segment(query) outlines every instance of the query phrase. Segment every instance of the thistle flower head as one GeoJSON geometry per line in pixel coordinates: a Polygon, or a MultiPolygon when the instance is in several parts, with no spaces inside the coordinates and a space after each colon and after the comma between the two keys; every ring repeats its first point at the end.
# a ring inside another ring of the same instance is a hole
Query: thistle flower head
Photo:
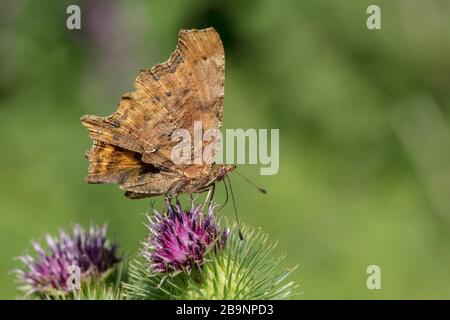
{"type": "Polygon", "coordinates": [[[205,255],[208,249],[212,249],[218,251],[222,249],[228,237],[229,230],[220,228],[219,224],[214,215],[214,206],[209,206],[207,215],[204,214],[201,206],[196,206],[192,203],[191,208],[184,212],[180,204],[173,205],[167,202],[167,214],[161,214],[156,211],[152,217],[149,217],[149,222],[148,226],[150,233],[144,244],[143,256],[149,261],[152,271],[159,272],[190,271],[193,267],[202,265],[205,261],[205,255]]]}
{"type": "Polygon", "coordinates": [[[34,249],[37,254],[36,256],[26,255],[19,257],[23,264],[23,268],[16,270],[17,278],[18,282],[22,284],[24,289],[29,294],[35,292],[41,293],[62,292],[67,292],[71,290],[68,284],[69,278],[73,272],[74,267],[79,270],[81,281],[99,277],[118,263],[121,259],[117,254],[117,244],[109,241],[106,236],[107,232],[107,225],[99,226],[91,225],[89,231],[84,230],[80,225],[74,225],[71,235],[62,230],[59,233],[59,237],[54,237],[50,235],[46,235],[47,251],[37,242],[32,242],[34,249]]]}

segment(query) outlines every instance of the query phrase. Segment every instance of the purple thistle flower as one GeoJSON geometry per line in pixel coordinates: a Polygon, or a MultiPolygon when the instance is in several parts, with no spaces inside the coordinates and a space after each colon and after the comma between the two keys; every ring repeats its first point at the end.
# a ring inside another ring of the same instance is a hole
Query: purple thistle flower
{"type": "Polygon", "coordinates": [[[68,287],[68,280],[70,276],[71,269],[74,265],[80,269],[81,280],[95,278],[99,277],[121,260],[117,255],[117,243],[112,243],[106,238],[107,230],[106,224],[100,227],[91,225],[88,233],[80,226],[75,223],[71,236],[62,230],[59,233],[59,237],[46,236],[46,240],[49,250],[48,254],[37,242],[32,241],[33,247],[37,254],[36,258],[26,254],[18,258],[24,264],[24,268],[15,270],[18,282],[21,283],[28,294],[36,292],[51,292],[55,291],[68,292],[71,288],[68,287]]]}
{"type": "Polygon", "coordinates": [[[143,255],[149,262],[153,271],[159,272],[190,271],[193,267],[202,265],[205,261],[205,255],[210,248],[216,251],[216,252],[223,248],[228,237],[229,229],[222,230],[214,215],[214,206],[209,207],[207,217],[203,214],[201,206],[196,206],[192,203],[191,207],[188,211],[183,211],[179,202],[175,206],[167,202],[167,214],[162,215],[156,211],[152,217],[149,217],[149,236],[144,244],[143,255]]]}

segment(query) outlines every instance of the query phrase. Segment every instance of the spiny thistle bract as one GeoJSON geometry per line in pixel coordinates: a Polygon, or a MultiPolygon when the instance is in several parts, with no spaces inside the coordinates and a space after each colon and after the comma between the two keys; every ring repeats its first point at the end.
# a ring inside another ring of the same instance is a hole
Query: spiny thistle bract
{"type": "Polygon", "coordinates": [[[32,295],[43,298],[50,298],[70,294],[71,289],[68,284],[70,280],[72,269],[78,268],[80,276],[81,285],[90,284],[105,277],[121,259],[117,254],[117,243],[110,242],[107,238],[107,229],[106,225],[100,226],[91,225],[88,231],[76,224],[74,224],[71,235],[61,230],[58,238],[47,234],[46,239],[48,249],[46,250],[39,244],[33,241],[32,243],[37,255],[34,257],[30,255],[25,255],[18,258],[23,263],[23,267],[15,270],[20,288],[28,296],[32,295]]]}
{"type": "MultiPolygon", "coordinates": [[[[144,243],[143,256],[134,260],[130,265],[129,272],[129,283],[124,283],[125,295],[128,299],[147,299],[151,300],[164,299],[287,299],[296,295],[293,291],[295,287],[293,282],[285,282],[286,278],[294,269],[280,271],[278,267],[283,258],[273,259],[270,256],[276,246],[275,242],[269,241],[268,236],[260,230],[255,230],[245,225],[242,229],[245,238],[242,242],[235,232],[226,232],[226,238],[220,238],[219,242],[209,241],[209,246],[206,250],[202,251],[203,255],[191,255],[187,245],[184,240],[188,242],[196,237],[179,239],[178,229],[172,226],[180,224],[182,228],[190,229],[187,233],[205,234],[206,230],[200,232],[197,228],[211,228],[211,223],[215,225],[214,229],[218,231],[218,224],[213,222],[205,224],[197,222],[206,219],[213,221],[212,207],[208,210],[208,218],[201,218],[202,213],[198,207],[195,215],[190,216],[185,212],[186,216],[183,220],[178,216],[183,212],[179,206],[176,209],[178,214],[169,213],[165,216],[157,216],[149,226],[150,232],[149,243],[144,243]],[[159,265],[155,265],[154,257],[159,251],[165,249],[162,261],[166,263],[162,265],[181,266],[173,269],[179,272],[173,272],[172,268],[163,268],[159,265]],[[183,261],[190,261],[189,268],[185,268],[186,264],[180,263],[174,257],[179,257],[170,250],[183,251],[183,261]],[[161,246],[157,239],[163,239],[178,244],[173,248],[169,246],[161,246]],[[194,233],[192,226],[196,227],[194,233]]],[[[215,236],[222,233],[214,232],[215,236]]],[[[198,247],[203,250],[203,246],[198,247]]]]}

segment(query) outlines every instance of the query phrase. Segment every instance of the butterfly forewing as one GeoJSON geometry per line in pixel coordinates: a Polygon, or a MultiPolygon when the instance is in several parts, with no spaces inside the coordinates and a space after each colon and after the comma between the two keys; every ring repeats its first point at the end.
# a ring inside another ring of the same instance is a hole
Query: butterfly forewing
{"type": "MultiPolygon", "coordinates": [[[[218,33],[212,28],[200,30],[180,30],[178,44],[168,61],[155,66],[150,70],[141,71],[135,82],[135,91],[123,95],[116,112],[107,117],[91,116],[83,116],[81,122],[88,129],[90,137],[94,140],[94,144],[88,154],[89,166],[88,182],[97,183],[118,183],[133,197],[150,196],[159,194],[191,192],[194,187],[189,188],[190,180],[202,178],[209,173],[212,164],[190,165],[175,164],[172,160],[172,149],[178,142],[170,139],[175,129],[187,129],[193,138],[195,121],[201,121],[203,130],[220,128],[222,119],[224,90],[224,50],[218,33]]],[[[214,140],[203,142],[203,150],[210,143],[218,143],[214,140]]],[[[192,149],[192,158],[196,154],[192,149]]]]}

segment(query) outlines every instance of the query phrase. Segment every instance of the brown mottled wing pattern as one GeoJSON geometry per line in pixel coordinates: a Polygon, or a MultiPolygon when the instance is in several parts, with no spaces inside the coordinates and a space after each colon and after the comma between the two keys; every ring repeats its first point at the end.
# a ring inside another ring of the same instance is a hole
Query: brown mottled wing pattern
{"type": "Polygon", "coordinates": [[[132,193],[145,193],[145,196],[158,195],[165,193],[175,183],[180,180],[179,175],[161,171],[153,165],[142,162],[140,154],[135,152],[123,149],[123,148],[98,141],[94,141],[93,146],[86,155],[90,163],[89,166],[87,179],[89,183],[117,183],[121,184],[123,188],[129,191],[126,195],[136,198],[140,197],[132,193]],[[143,189],[148,183],[153,185],[152,190],[143,189]]]}
{"type": "MultiPolygon", "coordinates": [[[[155,66],[150,70],[141,71],[135,82],[135,91],[123,95],[116,112],[107,117],[83,116],[81,122],[88,129],[90,137],[94,140],[94,145],[87,155],[90,163],[87,181],[94,183],[119,183],[132,197],[134,193],[162,194],[175,189],[182,189],[189,179],[208,173],[212,165],[176,165],[171,160],[172,147],[179,142],[171,141],[171,135],[174,130],[180,128],[188,129],[193,137],[194,121],[202,121],[203,129],[220,128],[223,109],[224,85],[224,50],[219,36],[213,28],[199,30],[180,30],[177,48],[168,61],[155,66]]],[[[204,141],[203,148],[208,145],[204,141]]]]}
{"type": "Polygon", "coordinates": [[[89,164],[87,180],[91,183],[121,183],[125,181],[130,177],[139,174],[142,169],[142,162],[138,153],[126,150],[122,148],[99,141],[94,141],[93,145],[89,151],[86,154],[89,164]]]}

